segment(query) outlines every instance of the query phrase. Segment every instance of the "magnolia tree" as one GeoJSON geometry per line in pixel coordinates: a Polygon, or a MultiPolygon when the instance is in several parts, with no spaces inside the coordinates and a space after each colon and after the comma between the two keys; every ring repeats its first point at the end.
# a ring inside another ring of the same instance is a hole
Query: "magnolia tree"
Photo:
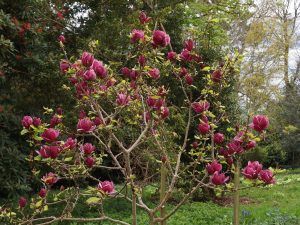
{"type": "MultiPolygon", "coordinates": [[[[238,224],[238,212],[241,157],[244,152],[253,149],[258,141],[262,139],[269,122],[265,116],[259,115],[253,117],[252,123],[240,124],[232,136],[225,137],[219,130],[220,124],[227,120],[226,111],[220,101],[220,91],[228,85],[228,74],[233,62],[229,60],[214,68],[208,67],[197,53],[194,42],[190,40],[185,41],[184,48],[180,54],[173,52],[169,36],[160,23],[155,23],[154,32],[150,27],[150,18],[142,12],[139,19],[141,23],[139,29],[134,29],[131,33],[132,52],[125,63],[135,62],[135,66],[131,68],[113,64],[107,66],[88,52],[83,52],[80,59],[71,61],[66,57],[60,64],[61,73],[71,82],[65,86],[66,90],[73,92],[79,109],[81,109],[76,127],[65,127],[63,110],[59,109],[54,113],[48,109],[54,115],[49,122],[30,116],[25,116],[22,121],[23,129],[22,134],[27,136],[33,151],[28,158],[35,175],[39,177],[43,185],[36,196],[29,199],[20,197],[18,210],[3,206],[1,212],[13,224],[50,224],[57,221],[71,221],[88,222],[105,220],[119,224],[130,224],[118,218],[112,218],[105,213],[103,205],[109,203],[109,199],[124,199],[131,202],[132,220],[131,224],[137,224],[137,208],[144,210],[149,217],[149,224],[164,224],[199,188],[214,189],[226,189],[234,192],[234,224],[238,224]],[[151,207],[143,201],[143,189],[148,182],[142,182],[137,177],[133,168],[135,156],[145,150],[154,167],[142,181],[151,180],[160,184],[160,198],[156,205],[151,207]],[[96,218],[72,217],[72,213],[78,204],[78,199],[84,199],[85,204],[98,208],[99,214],[96,218]],[[98,168],[117,171],[124,177],[119,182],[121,188],[115,188],[114,182],[94,176],[93,171],[98,168]],[[184,178],[189,180],[189,187],[180,201],[167,211],[165,207],[170,200],[178,184],[184,178]],[[177,126],[173,124],[175,120],[173,115],[180,115],[184,120],[184,131],[182,135],[176,133],[177,126]],[[55,192],[49,197],[53,186],[58,180],[67,181],[73,185],[55,192]],[[64,209],[56,215],[45,216],[43,212],[59,204],[63,205],[64,209]],[[51,172],[41,174],[35,171],[38,164],[47,165],[51,172]],[[170,97],[168,83],[177,84],[175,96],[170,97]],[[96,181],[98,185],[82,188],[82,180],[96,181]],[[182,155],[188,155],[190,159],[189,163],[182,163],[182,155]],[[179,97],[184,100],[174,105],[173,100],[179,97]],[[195,84],[196,82],[204,84],[200,91],[195,84]],[[110,161],[109,165],[103,164],[103,160],[110,161]]],[[[254,181],[252,186],[275,183],[271,170],[262,170],[262,165],[256,161],[249,163],[242,171],[244,177],[254,181]]],[[[59,40],[63,51],[65,38],[60,35],[59,40]]]]}

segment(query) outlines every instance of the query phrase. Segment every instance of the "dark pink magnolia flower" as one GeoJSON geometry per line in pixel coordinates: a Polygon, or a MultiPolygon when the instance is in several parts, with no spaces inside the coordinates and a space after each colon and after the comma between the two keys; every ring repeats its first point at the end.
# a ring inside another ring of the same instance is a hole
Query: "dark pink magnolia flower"
{"type": "Polygon", "coordinates": [[[99,78],[104,79],[107,75],[107,70],[101,61],[95,60],[94,61],[92,67],[96,74],[99,78]]]}
{"type": "Polygon", "coordinates": [[[224,140],[225,139],[224,134],[220,133],[215,133],[213,138],[215,143],[217,144],[221,144],[224,140]]]}
{"type": "Polygon", "coordinates": [[[61,123],[62,122],[62,118],[60,116],[56,115],[55,115],[51,118],[50,123],[50,127],[52,128],[61,123]]]}
{"type": "Polygon", "coordinates": [[[148,72],[149,76],[153,78],[154,79],[159,79],[160,77],[160,73],[159,69],[155,68],[152,69],[148,72]]]}
{"type": "Polygon", "coordinates": [[[129,95],[122,93],[121,93],[117,94],[117,96],[116,103],[120,106],[124,106],[128,105],[130,100],[130,96],[127,96],[129,95]]]}
{"type": "Polygon", "coordinates": [[[56,112],[58,115],[62,115],[63,113],[63,109],[60,107],[59,106],[56,110],[56,112]]]}
{"type": "Polygon", "coordinates": [[[91,53],[85,52],[84,51],[81,57],[81,61],[84,66],[89,67],[93,64],[94,60],[94,57],[91,53]]]}
{"type": "Polygon", "coordinates": [[[226,183],[229,179],[229,178],[227,175],[226,177],[224,173],[219,173],[217,170],[211,177],[211,183],[213,183],[215,185],[222,185],[226,183]]]}
{"type": "Polygon", "coordinates": [[[266,184],[274,184],[276,183],[276,179],[275,179],[273,174],[272,171],[268,170],[261,170],[258,177],[260,177],[258,178],[266,184]]]}
{"type": "Polygon", "coordinates": [[[86,117],[86,112],[84,110],[80,110],[79,115],[78,113],[79,119],[82,119],[86,117]]]}
{"type": "Polygon", "coordinates": [[[94,152],[95,150],[95,146],[90,143],[86,143],[83,145],[81,145],[80,149],[83,153],[88,155],[94,152]]]}
{"type": "Polygon", "coordinates": [[[29,129],[32,124],[33,126],[33,120],[31,116],[24,116],[21,122],[23,127],[27,129],[29,129]]]}
{"type": "Polygon", "coordinates": [[[171,61],[175,61],[176,59],[177,53],[173,51],[171,51],[167,53],[167,59],[171,61]]]}
{"type": "Polygon", "coordinates": [[[78,79],[74,76],[72,76],[68,78],[69,82],[74,85],[78,83],[78,79]]]}
{"type": "Polygon", "coordinates": [[[106,85],[100,85],[99,87],[100,91],[105,92],[109,89],[108,88],[106,85]]]}
{"type": "Polygon", "coordinates": [[[52,185],[56,183],[58,180],[58,176],[55,174],[51,172],[42,177],[42,181],[48,185],[52,185]]]}
{"type": "Polygon", "coordinates": [[[44,141],[48,142],[52,142],[56,140],[59,135],[59,131],[52,128],[50,128],[46,129],[42,134],[41,137],[42,137],[44,141]]]}
{"type": "Polygon", "coordinates": [[[65,43],[65,39],[64,35],[60,35],[58,38],[58,41],[64,43],[65,43]]]}
{"type": "Polygon", "coordinates": [[[258,175],[262,169],[262,165],[257,161],[251,162],[250,160],[247,165],[242,171],[242,173],[246,178],[251,179],[257,179],[258,177],[258,175]]]}
{"type": "Polygon", "coordinates": [[[39,192],[39,196],[42,198],[45,198],[47,194],[47,189],[43,188],[41,188],[39,192]]]}
{"type": "Polygon", "coordinates": [[[257,115],[253,117],[253,120],[251,125],[250,123],[250,127],[259,132],[261,132],[266,129],[269,125],[269,122],[268,117],[267,117],[263,115],[257,115]]]}
{"type": "Polygon", "coordinates": [[[191,55],[189,50],[185,49],[184,48],[180,54],[180,58],[184,61],[187,61],[188,62],[193,60],[193,56],[191,55]]]}
{"type": "Polygon", "coordinates": [[[244,142],[245,132],[243,131],[239,131],[236,136],[235,136],[233,140],[237,142],[242,143],[244,142]]]}
{"type": "Polygon", "coordinates": [[[235,141],[231,141],[228,145],[228,151],[229,155],[238,154],[243,152],[244,150],[240,142],[235,141]]]}
{"type": "Polygon", "coordinates": [[[37,117],[33,117],[33,124],[35,127],[39,127],[42,123],[41,119],[37,117]]]}
{"type": "Polygon", "coordinates": [[[198,149],[199,143],[196,141],[195,141],[192,143],[192,147],[196,149],[197,147],[198,149]]]}
{"type": "Polygon", "coordinates": [[[60,65],[60,71],[65,74],[67,72],[70,67],[70,63],[69,62],[65,60],[61,60],[60,65]]]}
{"type": "Polygon", "coordinates": [[[217,160],[213,160],[212,163],[206,165],[206,169],[208,173],[209,174],[211,175],[215,173],[216,171],[219,172],[222,170],[222,165],[220,163],[219,164],[217,160]]]}
{"type": "Polygon", "coordinates": [[[184,48],[188,50],[189,51],[191,51],[194,47],[194,41],[190,39],[189,39],[185,41],[184,44],[184,48]]]}
{"type": "Polygon", "coordinates": [[[103,120],[99,117],[95,117],[93,120],[93,121],[96,126],[100,126],[99,125],[103,124],[103,120]]]}
{"type": "Polygon", "coordinates": [[[249,150],[256,147],[256,141],[252,140],[251,140],[246,144],[245,149],[248,150],[249,150]]]}
{"type": "Polygon", "coordinates": [[[144,55],[140,55],[138,59],[138,63],[139,63],[141,67],[144,67],[146,63],[146,61],[147,61],[145,56],[144,55]]]}
{"type": "Polygon", "coordinates": [[[139,41],[143,41],[144,39],[144,31],[135,29],[131,32],[131,43],[135,43],[139,41]]]}
{"type": "Polygon", "coordinates": [[[162,119],[167,119],[165,118],[169,117],[170,114],[169,109],[168,107],[161,107],[160,114],[162,119]]]}
{"type": "Polygon", "coordinates": [[[197,55],[192,55],[193,60],[198,63],[201,63],[203,60],[201,56],[197,55]]]}
{"type": "Polygon", "coordinates": [[[27,203],[27,199],[24,197],[20,197],[18,203],[19,203],[19,207],[22,208],[24,208],[25,207],[27,203]]]}
{"type": "Polygon", "coordinates": [[[234,162],[232,157],[227,157],[226,160],[228,166],[231,167],[233,163],[234,162]]]}
{"type": "Polygon", "coordinates": [[[87,70],[83,75],[83,78],[88,81],[90,81],[95,80],[97,76],[96,75],[95,71],[92,69],[87,70]]]}
{"type": "Polygon", "coordinates": [[[36,152],[43,158],[50,158],[54,159],[57,158],[60,151],[60,147],[58,146],[42,146],[40,150],[36,152]]]}
{"type": "Polygon", "coordinates": [[[127,67],[123,67],[122,69],[121,67],[121,72],[124,76],[129,77],[130,77],[131,70],[127,67]]]}
{"type": "Polygon", "coordinates": [[[170,45],[170,36],[163,31],[159,30],[155,30],[153,33],[153,34],[152,38],[154,47],[160,46],[161,47],[166,47],[169,43],[170,45]]]}
{"type": "Polygon", "coordinates": [[[77,124],[77,130],[82,133],[88,133],[92,132],[95,128],[95,126],[93,122],[88,118],[86,117],[87,118],[79,119],[79,120],[77,124]]]}
{"type": "Polygon", "coordinates": [[[164,104],[165,106],[165,100],[163,98],[159,98],[157,99],[156,99],[154,108],[155,110],[159,110],[164,104]]]}
{"type": "Polygon", "coordinates": [[[210,103],[208,101],[204,100],[203,101],[195,102],[194,101],[191,105],[193,109],[196,113],[201,113],[208,110],[210,106],[210,103]]]}
{"type": "Polygon", "coordinates": [[[89,95],[91,93],[91,89],[89,87],[87,82],[85,81],[78,83],[75,85],[76,89],[76,90],[78,97],[81,97],[85,95],[89,95]]]}
{"type": "Polygon", "coordinates": [[[181,67],[179,74],[179,77],[182,77],[187,75],[188,74],[188,70],[184,67],[181,67]]]}
{"type": "Polygon", "coordinates": [[[111,181],[100,181],[98,185],[98,189],[99,189],[108,194],[113,194],[115,191],[114,183],[111,181]]]}
{"type": "Polygon", "coordinates": [[[154,107],[156,104],[157,99],[154,98],[150,96],[148,97],[147,98],[146,102],[149,107],[154,107]]]}
{"type": "Polygon", "coordinates": [[[64,146],[62,146],[66,149],[70,149],[71,150],[75,148],[76,148],[77,144],[77,140],[70,137],[69,137],[64,144],[64,146]]]}
{"type": "Polygon", "coordinates": [[[148,17],[145,12],[141,11],[139,17],[140,23],[143,24],[148,23],[151,19],[151,17],[148,17]]]}
{"type": "Polygon", "coordinates": [[[218,69],[214,71],[211,75],[212,82],[213,81],[217,83],[220,82],[222,78],[222,74],[221,70],[218,69]]]}
{"type": "Polygon", "coordinates": [[[197,128],[198,128],[199,133],[203,134],[203,135],[208,133],[210,130],[210,125],[209,124],[205,122],[201,122],[198,126],[197,128]]]}
{"type": "Polygon", "coordinates": [[[87,157],[85,160],[85,163],[88,168],[94,167],[93,166],[95,163],[95,159],[94,158],[90,156],[91,157],[87,157]]]}
{"type": "Polygon", "coordinates": [[[229,157],[230,154],[229,154],[228,150],[224,148],[220,148],[219,150],[219,154],[225,157],[225,158],[229,157]]]}
{"type": "Polygon", "coordinates": [[[185,80],[188,85],[192,85],[193,83],[193,78],[190,74],[186,74],[185,76],[185,80]]]}

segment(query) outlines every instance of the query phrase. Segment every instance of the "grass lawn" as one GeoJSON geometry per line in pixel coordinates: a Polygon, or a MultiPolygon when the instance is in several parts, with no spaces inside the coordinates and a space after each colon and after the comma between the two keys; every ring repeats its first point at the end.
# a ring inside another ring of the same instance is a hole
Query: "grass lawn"
{"type": "MultiPolygon", "coordinates": [[[[242,191],[241,196],[247,197],[253,200],[256,203],[253,203],[242,205],[241,220],[241,224],[262,225],[300,225],[300,170],[291,170],[277,176],[277,185],[269,187],[248,189],[242,191]]],[[[232,208],[220,206],[212,202],[189,202],[178,210],[176,214],[172,216],[167,224],[174,225],[227,225],[231,224],[232,208]]],[[[130,222],[131,214],[130,210],[131,206],[128,202],[118,199],[120,200],[110,200],[105,202],[105,210],[109,216],[117,219],[121,219],[130,222]]],[[[97,213],[96,209],[78,206],[72,216],[81,217],[96,217],[97,213]]],[[[138,224],[148,224],[148,216],[141,211],[138,211],[138,224]]],[[[56,210],[61,210],[58,208],[48,211],[48,213],[52,213],[56,210]]],[[[151,206],[151,202],[149,199],[145,202],[151,206]]],[[[98,224],[100,223],[84,223],[90,225],[98,224]]],[[[104,222],[105,225],[112,224],[108,222],[104,222]]],[[[173,206],[168,206],[167,208],[171,208],[173,206]]],[[[73,222],[72,225],[78,224],[73,222]]]]}
{"type": "MultiPolygon", "coordinates": [[[[241,206],[241,224],[256,225],[300,225],[300,169],[296,170],[290,170],[276,176],[277,184],[273,186],[261,188],[254,188],[242,191],[240,196],[249,198],[255,203],[245,204],[241,206]]],[[[168,221],[167,225],[227,225],[231,224],[232,216],[232,208],[228,206],[226,207],[218,205],[212,202],[194,202],[190,201],[181,207],[168,221]]],[[[131,204],[122,199],[107,199],[104,204],[105,211],[107,215],[113,218],[122,220],[131,223],[131,204]]],[[[79,203],[72,214],[75,217],[97,217],[98,213],[96,208],[87,206],[79,203]]],[[[147,215],[142,211],[138,211],[138,225],[145,225],[149,224],[147,215]]],[[[60,215],[62,208],[57,205],[49,208],[45,215],[60,215]]],[[[149,196],[156,188],[148,188],[145,194],[145,203],[151,207],[154,206],[149,197],[149,196]]],[[[83,223],[89,225],[101,224],[106,225],[112,224],[111,222],[95,223],[83,223]]],[[[75,225],[78,223],[72,222],[63,222],[58,225],[68,224],[75,225]]],[[[168,205],[167,209],[171,209],[173,205],[168,205]]]]}

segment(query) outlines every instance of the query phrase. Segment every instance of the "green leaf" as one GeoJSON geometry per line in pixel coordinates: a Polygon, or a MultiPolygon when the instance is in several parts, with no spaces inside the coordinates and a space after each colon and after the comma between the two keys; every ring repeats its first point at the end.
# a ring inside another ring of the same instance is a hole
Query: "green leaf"
{"type": "Polygon", "coordinates": [[[21,132],[21,135],[24,135],[29,132],[27,129],[23,129],[21,132]]]}
{"type": "Polygon", "coordinates": [[[63,160],[66,162],[68,162],[72,160],[73,159],[72,155],[71,157],[68,157],[63,160]]]}
{"type": "Polygon", "coordinates": [[[91,197],[87,199],[86,202],[88,204],[96,204],[100,202],[101,200],[101,198],[97,197],[91,197]]]}

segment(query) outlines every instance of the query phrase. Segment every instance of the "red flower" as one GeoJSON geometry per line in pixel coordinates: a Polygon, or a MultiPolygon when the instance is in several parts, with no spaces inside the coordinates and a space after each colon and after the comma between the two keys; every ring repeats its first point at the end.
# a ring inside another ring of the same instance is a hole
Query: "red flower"
{"type": "Polygon", "coordinates": [[[257,161],[252,162],[250,161],[249,161],[247,166],[242,170],[242,174],[247,178],[250,179],[257,179],[258,177],[258,175],[262,169],[262,165],[257,161]]]}
{"type": "Polygon", "coordinates": [[[259,132],[263,131],[264,130],[269,126],[269,122],[268,117],[267,117],[263,115],[257,115],[253,117],[253,120],[251,125],[250,123],[250,127],[259,132]]]}
{"type": "Polygon", "coordinates": [[[144,67],[146,63],[146,61],[147,61],[145,56],[144,55],[140,55],[138,59],[138,61],[141,67],[144,67]]]}
{"type": "Polygon", "coordinates": [[[96,75],[102,79],[104,79],[107,75],[107,70],[104,66],[102,62],[97,60],[94,60],[93,65],[92,65],[94,72],[95,70],[96,75]]]}
{"type": "Polygon", "coordinates": [[[59,42],[65,43],[65,39],[64,35],[60,35],[58,38],[59,42]]]}
{"type": "Polygon", "coordinates": [[[245,149],[248,150],[249,150],[255,147],[256,145],[256,141],[252,140],[251,140],[246,144],[245,149]]]}
{"type": "Polygon", "coordinates": [[[39,196],[42,198],[45,198],[47,193],[47,189],[43,188],[41,188],[39,192],[39,196]]]}
{"type": "Polygon", "coordinates": [[[60,150],[59,146],[42,146],[40,150],[36,152],[43,158],[50,158],[54,159],[57,158],[58,154],[59,154],[60,150]]]}
{"type": "Polygon", "coordinates": [[[201,113],[208,110],[210,106],[210,103],[208,101],[204,100],[204,101],[197,102],[193,102],[191,106],[192,106],[193,110],[197,113],[201,113]]]}
{"type": "Polygon", "coordinates": [[[167,59],[171,61],[172,61],[176,60],[176,54],[177,56],[176,52],[172,51],[171,51],[167,53],[167,59]]]}
{"type": "Polygon", "coordinates": [[[92,157],[88,157],[85,159],[85,163],[89,169],[90,168],[94,166],[93,165],[95,164],[95,159],[92,157]]]}
{"type": "Polygon", "coordinates": [[[161,107],[160,116],[161,114],[162,119],[166,119],[169,115],[170,114],[169,109],[168,107],[161,107]]]}
{"type": "Polygon", "coordinates": [[[87,52],[83,52],[82,56],[81,57],[81,61],[84,66],[88,67],[92,65],[94,61],[94,56],[91,54],[87,52]]]}
{"type": "Polygon", "coordinates": [[[96,79],[96,74],[94,70],[92,69],[87,70],[84,74],[83,77],[83,78],[88,81],[91,81],[96,79]]]}
{"type": "Polygon", "coordinates": [[[188,62],[193,60],[193,56],[191,55],[189,50],[185,49],[184,48],[180,54],[180,58],[184,61],[188,61],[188,62]]]}
{"type": "Polygon", "coordinates": [[[64,144],[64,148],[69,149],[74,149],[77,145],[77,140],[72,138],[68,138],[64,144]]]}
{"type": "Polygon", "coordinates": [[[60,71],[65,74],[67,72],[70,67],[70,63],[69,62],[65,60],[61,60],[60,65],[60,71]]]}
{"type": "Polygon", "coordinates": [[[222,166],[221,164],[216,161],[218,160],[213,160],[211,164],[207,164],[206,167],[206,169],[208,173],[209,174],[211,175],[215,173],[216,171],[219,172],[222,170],[222,166]]]}
{"type": "Polygon", "coordinates": [[[190,39],[189,39],[185,41],[184,44],[184,48],[188,50],[189,51],[191,51],[194,47],[194,41],[190,39]]]}
{"type": "Polygon", "coordinates": [[[118,94],[117,95],[116,103],[120,106],[125,106],[129,104],[130,96],[125,95],[127,94],[120,93],[118,94]]]}
{"type": "Polygon", "coordinates": [[[264,182],[266,183],[264,184],[274,184],[276,181],[273,175],[272,171],[268,170],[261,170],[259,174],[259,179],[264,182]]]}
{"type": "Polygon", "coordinates": [[[152,40],[153,40],[153,44],[156,48],[157,46],[166,47],[170,42],[170,36],[163,31],[159,30],[155,30],[153,33],[152,40]]]}
{"type": "Polygon", "coordinates": [[[51,118],[50,123],[50,127],[52,128],[61,123],[62,122],[62,118],[59,116],[55,115],[51,118]]]}
{"type": "Polygon", "coordinates": [[[90,143],[86,143],[83,145],[81,145],[80,150],[86,154],[88,155],[94,152],[95,150],[95,146],[94,146],[90,143]]]}
{"type": "Polygon", "coordinates": [[[39,127],[41,124],[42,123],[40,118],[34,117],[33,118],[33,124],[35,127],[39,127]]]}
{"type": "Polygon", "coordinates": [[[229,177],[225,176],[225,174],[224,173],[220,173],[217,171],[216,171],[211,178],[211,182],[216,185],[222,185],[226,183],[229,179],[229,177]]]}
{"type": "Polygon", "coordinates": [[[49,128],[47,129],[43,132],[41,136],[43,139],[44,140],[47,142],[52,142],[56,140],[59,135],[59,131],[52,128],[49,128]]]}
{"type": "Polygon", "coordinates": [[[42,181],[47,184],[50,185],[51,185],[55,184],[58,180],[58,176],[55,174],[51,172],[49,173],[44,176],[43,175],[42,181]]]}
{"type": "Polygon", "coordinates": [[[215,143],[217,144],[221,144],[224,140],[224,134],[220,133],[215,133],[213,138],[215,143]]]}
{"type": "Polygon", "coordinates": [[[231,141],[228,145],[228,151],[229,155],[242,153],[244,150],[240,142],[235,141],[231,141]]]}
{"type": "Polygon", "coordinates": [[[24,208],[25,207],[27,203],[27,199],[25,197],[21,197],[20,196],[19,200],[18,204],[19,202],[19,207],[22,208],[24,208]]]}
{"type": "Polygon", "coordinates": [[[185,80],[188,85],[192,85],[193,83],[193,78],[190,74],[186,74],[188,75],[185,75],[185,80]]]}
{"type": "Polygon", "coordinates": [[[77,128],[78,131],[83,133],[87,133],[92,132],[95,128],[95,126],[93,122],[88,118],[83,118],[85,119],[81,119],[78,121],[77,128]]]}
{"type": "Polygon", "coordinates": [[[33,120],[31,116],[24,116],[21,122],[23,127],[26,127],[24,128],[29,129],[32,124],[33,126],[33,120]]]}
{"type": "Polygon", "coordinates": [[[105,181],[101,182],[101,180],[98,185],[98,189],[100,189],[104,192],[108,194],[113,194],[115,191],[114,187],[114,183],[111,181],[105,181]]]}
{"type": "Polygon", "coordinates": [[[141,11],[139,17],[140,23],[143,24],[148,23],[151,19],[151,17],[148,17],[145,12],[141,11]]]}
{"type": "Polygon", "coordinates": [[[209,124],[205,122],[201,122],[198,126],[198,130],[202,135],[203,133],[203,135],[208,133],[210,130],[210,125],[209,124]]]}
{"type": "Polygon", "coordinates": [[[131,32],[131,42],[134,43],[135,43],[141,40],[142,42],[144,39],[144,31],[135,29],[131,32]]]}
{"type": "Polygon", "coordinates": [[[148,75],[154,79],[159,79],[160,77],[160,73],[159,69],[155,68],[154,68],[150,70],[148,74],[150,74],[148,75]]]}
{"type": "Polygon", "coordinates": [[[211,78],[214,82],[220,82],[222,78],[222,74],[221,70],[218,69],[216,70],[212,73],[211,78]]]}

